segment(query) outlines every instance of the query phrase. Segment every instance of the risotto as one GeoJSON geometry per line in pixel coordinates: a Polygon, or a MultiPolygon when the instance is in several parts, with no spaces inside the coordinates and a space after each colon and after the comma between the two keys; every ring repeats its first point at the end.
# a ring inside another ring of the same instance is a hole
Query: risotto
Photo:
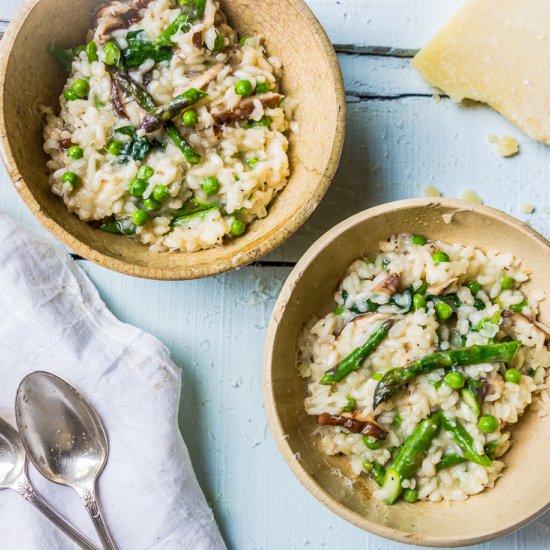
{"type": "Polygon", "coordinates": [[[98,12],[96,28],[90,32],[88,43],[72,50],[51,49],[70,75],[60,98],[60,114],[45,107],[44,149],[49,156],[50,181],[53,192],[63,198],[67,208],[83,220],[95,223],[103,231],[132,236],[156,251],[177,250],[191,252],[223,244],[224,240],[240,236],[252,220],[266,216],[269,203],[286,183],[289,173],[286,132],[291,125],[289,104],[279,90],[280,60],[267,56],[259,36],[238,37],[214,0],[136,0],[106,3],[98,12]]]}
{"type": "Polygon", "coordinates": [[[431,240],[419,235],[397,235],[380,244],[380,252],[372,258],[356,260],[349,269],[336,294],[337,308],[321,319],[310,322],[301,336],[299,370],[309,385],[304,409],[319,420],[315,435],[323,452],[330,455],[345,454],[354,475],[370,475],[379,486],[373,494],[390,505],[400,497],[411,503],[417,499],[459,501],[493,486],[505,466],[501,458],[511,444],[510,429],[532,402],[542,416],[550,399],[546,386],[550,354],[545,344],[549,329],[536,320],[543,294],[521,290],[529,275],[513,255],[431,240]]]}

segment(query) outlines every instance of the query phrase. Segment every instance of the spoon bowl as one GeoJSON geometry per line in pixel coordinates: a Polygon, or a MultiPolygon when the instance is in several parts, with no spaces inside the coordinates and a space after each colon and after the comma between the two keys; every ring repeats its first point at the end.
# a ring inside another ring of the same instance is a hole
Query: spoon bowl
{"type": "Polygon", "coordinates": [[[100,513],[95,492],[96,480],[104,467],[108,456],[108,446],[107,437],[99,418],[87,401],[71,386],[55,375],[40,370],[26,376],[19,385],[16,398],[16,418],[24,448],[36,469],[45,477],[51,481],[74,488],[82,500],[92,520],[105,549],[114,550],[115,546],[100,513]]]}
{"type": "Polygon", "coordinates": [[[98,550],[96,546],[72,527],[67,521],[56,513],[36,492],[28,479],[26,471],[27,467],[27,461],[24,448],[18,433],[9,423],[0,418],[0,489],[11,489],[17,492],[33,505],[68,536],[74,540],[80,547],[86,550],[98,550]]]}
{"type": "Polygon", "coordinates": [[[25,472],[25,463],[26,461],[25,452],[18,434],[16,430],[9,424],[0,417],[0,489],[12,489],[16,488],[21,477],[25,472]]]}
{"type": "Polygon", "coordinates": [[[39,471],[50,480],[60,484],[84,488],[88,486],[91,479],[95,479],[101,472],[105,465],[108,454],[108,446],[105,432],[97,415],[77,391],[57,377],[44,372],[36,372],[26,377],[19,386],[16,412],[20,431],[31,460],[39,471]],[[20,417],[26,420],[19,422],[20,417]]]}

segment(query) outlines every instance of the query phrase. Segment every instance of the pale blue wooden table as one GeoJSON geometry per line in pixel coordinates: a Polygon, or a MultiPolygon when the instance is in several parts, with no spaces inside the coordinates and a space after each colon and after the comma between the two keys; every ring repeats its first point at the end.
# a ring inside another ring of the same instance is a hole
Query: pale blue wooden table
{"type": "MultiPolygon", "coordinates": [[[[261,397],[261,358],[264,332],[277,294],[294,262],[320,234],[339,221],[367,207],[387,201],[422,195],[427,184],[435,185],[447,196],[459,198],[466,189],[475,189],[484,202],[524,219],[550,237],[550,200],[548,148],[529,139],[487,107],[463,108],[445,98],[434,100],[433,92],[410,66],[410,57],[460,4],[460,0],[309,0],[309,4],[322,22],[337,49],[345,77],[348,100],[347,140],[339,172],[323,203],[298,234],[258,265],[206,280],[187,282],[158,282],[135,279],[111,272],[84,261],[79,261],[115,315],[156,335],[167,344],[182,370],[182,393],[180,425],[201,485],[214,510],[220,528],[230,550],[286,550],[300,548],[344,550],[360,548],[386,550],[406,548],[356,529],[325,509],[302,488],[279,455],[268,428],[261,397]],[[521,146],[521,154],[511,160],[498,157],[486,139],[490,133],[515,135],[521,146]],[[539,208],[531,215],[521,214],[521,203],[534,203],[539,208]]],[[[550,547],[550,514],[519,532],[480,547],[487,550],[542,550],[550,547]]],[[[13,189],[4,170],[0,168],[0,209],[41,230],[13,189]]],[[[13,14],[20,0],[0,0],[0,32],[13,14]]]]}

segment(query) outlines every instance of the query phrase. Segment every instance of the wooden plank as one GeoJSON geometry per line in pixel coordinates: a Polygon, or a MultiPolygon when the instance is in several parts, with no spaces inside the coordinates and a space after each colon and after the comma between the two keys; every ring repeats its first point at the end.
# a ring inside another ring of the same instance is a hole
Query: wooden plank
{"type": "Polygon", "coordinates": [[[331,40],[340,49],[346,49],[354,51],[378,51],[382,48],[396,55],[402,55],[421,47],[452,14],[461,4],[463,0],[390,0],[308,0],[309,5],[324,27],[331,40]]]}
{"type": "Polygon", "coordinates": [[[409,97],[398,99],[374,99],[349,102],[345,148],[337,175],[325,198],[303,228],[269,257],[287,260],[298,259],[312,242],[337,223],[365,208],[393,200],[423,196],[426,185],[435,184],[446,197],[461,197],[464,190],[475,189],[486,204],[503,210],[530,223],[534,228],[546,235],[550,235],[550,218],[547,209],[550,204],[550,188],[542,182],[549,181],[548,147],[529,139],[497,113],[482,105],[467,106],[455,104],[448,99],[442,99],[438,102],[431,97],[409,97]],[[500,135],[507,133],[517,138],[522,152],[514,158],[504,159],[497,155],[487,138],[492,133],[500,135]],[[522,203],[534,203],[538,208],[533,215],[525,215],[520,211],[522,203]]]}
{"type": "MultiPolygon", "coordinates": [[[[370,535],[348,524],[327,510],[302,488],[277,451],[262,410],[261,387],[261,358],[265,327],[276,296],[289,270],[284,268],[245,268],[227,275],[200,281],[156,283],[111,273],[87,262],[81,262],[110,309],[121,320],[137,325],[158,337],[169,347],[173,358],[182,369],[182,396],[179,420],[199,481],[214,510],[216,518],[230,549],[282,550],[292,548],[330,549],[375,548],[382,550],[400,550],[406,547],[370,535]]],[[[520,533],[490,544],[479,546],[480,550],[543,550],[548,542],[545,535],[550,529],[550,516],[546,516],[520,533]]]]}
{"type": "Polygon", "coordinates": [[[407,58],[387,56],[363,55],[342,53],[338,55],[345,83],[346,92],[349,97],[370,98],[397,98],[415,95],[431,96],[436,92],[411,65],[411,60],[407,58]]]}

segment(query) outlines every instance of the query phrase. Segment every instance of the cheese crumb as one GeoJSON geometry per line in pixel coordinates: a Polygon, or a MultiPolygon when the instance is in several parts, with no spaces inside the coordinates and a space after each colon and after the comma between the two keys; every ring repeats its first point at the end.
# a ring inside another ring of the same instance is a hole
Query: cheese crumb
{"type": "Polygon", "coordinates": [[[524,203],[520,205],[520,211],[525,214],[532,214],[535,210],[535,205],[534,205],[530,203],[524,203]]]}
{"type": "Polygon", "coordinates": [[[432,198],[440,197],[442,196],[440,191],[439,191],[435,185],[431,184],[430,184],[425,187],[424,191],[424,195],[427,197],[434,197],[432,198]]]}
{"type": "Polygon", "coordinates": [[[462,196],[463,199],[469,202],[479,204],[483,204],[483,202],[481,198],[472,190],[465,190],[462,196]]]}
{"type": "Polygon", "coordinates": [[[519,145],[516,139],[511,136],[505,134],[500,138],[494,134],[488,136],[488,141],[496,145],[496,152],[501,156],[505,158],[511,157],[519,153],[519,145]]]}

